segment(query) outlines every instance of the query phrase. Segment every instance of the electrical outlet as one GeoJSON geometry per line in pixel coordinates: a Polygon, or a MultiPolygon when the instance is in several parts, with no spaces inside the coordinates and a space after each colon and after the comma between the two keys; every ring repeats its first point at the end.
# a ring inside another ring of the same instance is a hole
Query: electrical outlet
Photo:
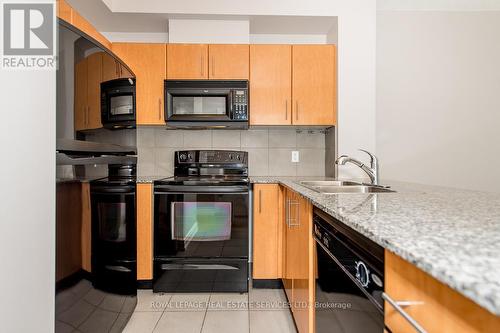
{"type": "Polygon", "coordinates": [[[292,162],[297,163],[299,162],[299,151],[292,151],[292,162]]]}

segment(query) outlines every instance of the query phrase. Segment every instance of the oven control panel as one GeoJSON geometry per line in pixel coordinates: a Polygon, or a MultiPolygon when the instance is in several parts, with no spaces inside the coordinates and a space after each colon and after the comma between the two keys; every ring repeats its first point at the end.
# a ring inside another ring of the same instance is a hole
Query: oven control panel
{"type": "Polygon", "coordinates": [[[232,102],[231,108],[232,114],[231,118],[234,120],[248,120],[248,89],[235,89],[231,90],[231,94],[232,102]]]}
{"type": "Polygon", "coordinates": [[[198,150],[194,151],[176,151],[176,159],[178,163],[185,164],[201,163],[205,164],[209,163],[218,164],[228,163],[229,164],[247,164],[247,157],[248,153],[244,151],[232,151],[210,150],[198,150]]]}

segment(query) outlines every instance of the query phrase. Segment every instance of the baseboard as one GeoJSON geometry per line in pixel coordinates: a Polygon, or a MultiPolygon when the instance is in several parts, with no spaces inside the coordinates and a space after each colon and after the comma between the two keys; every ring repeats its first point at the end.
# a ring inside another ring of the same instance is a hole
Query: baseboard
{"type": "Polygon", "coordinates": [[[150,280],[138,280],[137,283],[137,289],[152,289],[153,285],[151,278],[150,280]]]}
{"type": "Polygon", "coordinates": [[[256,289],[282,289],[283,287],[281,279],[252,279],[252,287],[256,289]]]}
{"type": "Polygon", "coordinates": [[[82,269],[80,269],[80,270],[56,282],[55,288],[56,292],[63,290],[72,286],[79,282],[80,280],[85,279],[92,281],[91,278],[91,273],[88,272],[82,269]]]}

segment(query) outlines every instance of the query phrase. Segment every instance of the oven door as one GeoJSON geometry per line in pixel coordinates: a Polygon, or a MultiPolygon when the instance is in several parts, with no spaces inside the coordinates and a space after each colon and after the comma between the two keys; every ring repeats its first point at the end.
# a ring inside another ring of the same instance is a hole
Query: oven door
{"type": "MultiPolygon", "coordinates": [[[[235,192],[230,192],[222,186],[213,186],[219,190],[215,192],[204,192],[200,191],[188,192],[181,191],[173,192],[162,192],[155,189],[155,199],[154,230],[155,234],[154,247],[155,257],[184,258],[248,258],[248,192],[241,188],[235,192]]],[[[197,190],[193,185],[192,190],[197,190]]]]}
{"type": "Polygon", "coordinates": [[[231,90],[224,88],[213,88],[199,89],[193,88],[185,89],[166,89],[166,121],[178,121],[182,122],[189,121],[201,121],[203,122],[218,121],[222,122],[231,120],[231,90]]]}
{"type": "Polygon", "coordinates": [[[136,256],[136,209],[135,186],[91,186],[92,244],[92,257],[93,263],[97,261],[122,259],[125,260],[135,260],[136,256]]]}

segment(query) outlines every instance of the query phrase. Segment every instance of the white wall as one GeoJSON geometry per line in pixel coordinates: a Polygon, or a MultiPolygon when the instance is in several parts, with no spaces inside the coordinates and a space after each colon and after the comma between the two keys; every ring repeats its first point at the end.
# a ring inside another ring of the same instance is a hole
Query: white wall
{"type": "Polygon", "coordinates": [[[170,19],[168,23],[169,39],[169,43],[196,43],[245,44],[249,43],[249,20],[206,20],[184,19],[170,19]]]}
{"type": "Polygon", "coordinates": [[[378,11],[377,18],[377,151],[381,161],[381,178],[490,191],[498,191],[491,184],[500,184],[500,173],[495,169],[500,163],[500,42],[500,11],[451,12],[441,11],[378,11]]]}
{"type": "Polygon", "coordinates": [[[0,294],[1,332],[52,332],[54,328],[55,233],[55,146],[56,124],[56,75],[54,71],[8,71],[0,70],[0,86],[1,90],[0,107],[1,116],[0,127],[0,141],[2,145],[0,169],[0,260],[1,264],[0,285],[0,294]]]}

